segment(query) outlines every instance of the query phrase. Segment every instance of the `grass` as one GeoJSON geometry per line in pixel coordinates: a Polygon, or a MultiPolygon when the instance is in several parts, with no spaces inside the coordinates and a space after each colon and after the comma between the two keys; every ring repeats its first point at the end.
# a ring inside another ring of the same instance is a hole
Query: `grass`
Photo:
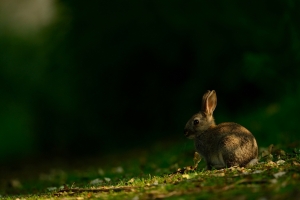
{"type": "Polygon", "coordinates": [[[189,144],[184,148],[177,144],[153,146],[149,151],[138,149],[122,155],[108,155],[100,160],[96,158],[89,160],[78,160],[76,164],[72,163],[68,167],[64,164],[47,164],[38,171],[33,168],[29,174],[24,169],[14,174],[15,178],[9,177],[1,180],[0,190],[1,199],[24,199],[28,200],[35,199],[63,199],[67,200],[86,199],[130,199],[134,200],[143,199],[264,199],[300,199],[300,155],[298,149],[288,149],[284,151],[277,148],[269,148],[260,150],[262,157],[258,165],[248,168],[242,168],[236,167],[219,170],[205,171],[205,162],[201,161],[197,169],[187,166],[194,165],[193,154],[193,146],[189,144]]]}

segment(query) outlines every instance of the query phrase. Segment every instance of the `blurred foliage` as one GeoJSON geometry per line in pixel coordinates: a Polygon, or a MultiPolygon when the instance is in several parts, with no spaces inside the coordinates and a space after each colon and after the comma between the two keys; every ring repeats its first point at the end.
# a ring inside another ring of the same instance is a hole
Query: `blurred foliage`
{"type": "Polygon", "coordinates": [[[98,154],[104,154],[108,151],[122,152],[126,148],[154,143],[158,140],[186,140],[182,135],[184,125],[191,115],[199,110],[203,93],[209,89],[216,89],[218,96],[218,106],[215,112],[216,122],[235,121],[250,129],[258,140],[259,145],[266,146],[271,143],[287,143],[299,141],[297,114],[300,108],[297,104],[300,100],[300,26],[298,22],[300,4],[297,0],[281,1],[262,1],[241,2],[236,0],[207,2],[203,1],[91,1],[84,3],[78,1],[60,0],[54,6],[56,17],[50,22],[28,32],[12,30],[5,20],[10,17],[7,13],[0,23],[2,30],[0,34],[0,90],[1,94],[0,115],[0,156],[1,160],[33,156],[72,156],[98,154]]]}

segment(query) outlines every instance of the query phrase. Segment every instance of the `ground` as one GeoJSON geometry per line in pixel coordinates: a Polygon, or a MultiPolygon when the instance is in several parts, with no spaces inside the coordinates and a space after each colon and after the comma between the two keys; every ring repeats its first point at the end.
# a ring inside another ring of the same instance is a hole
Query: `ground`
{"type": "Polygon", "coordinates": [[[108,155],[100,159],[78,160],[67,165],[62,161],[55,164],[32,165],[19,169],[1,179],[0,191],[1,199],[63,199],[67,200],[86,199],[130,199],[134,200],[143,199],[237,199],[241,200],[248,199],[300,199],[300,153],[298,148],[288,148],[284,149],[271,145],[267,148],[260,148],[260,159],[257,165],[246,168],[235,167],[209,171],[205,169],[205,164],[194,152],[192,145],[174,143],[166,145],[159,144],[146,150],[142,149],[135,149],[122,155],[116,154],[108,155]]]}

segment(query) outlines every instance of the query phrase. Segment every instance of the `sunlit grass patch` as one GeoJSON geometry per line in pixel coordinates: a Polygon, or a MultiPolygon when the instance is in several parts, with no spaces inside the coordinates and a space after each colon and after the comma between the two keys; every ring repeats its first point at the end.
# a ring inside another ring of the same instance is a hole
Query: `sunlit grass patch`
{"type": "Polygon", "coordinates": [[[199,163],[200,159],[193,157],[193,153],[187,153],[178,154],[178,163],[175,159],[168,160],[168,155],[174,155],[174,151],[171,147],[169,151],[165,151],[161,157],[155,153],[147,154],[143,154],[138,158],[134,157],[130,157],[114,166],[108,165],[100,167],[94,167],[82,171],[74,170],[76,171],[53,170],[48,173],[41,174],[36,182],[25,182],[19,181],[22,187],[30,188],[30,186],[38,186],[32,194],[22,195],[7,195],[2,197],[6,199],[73,199],[130,199],[134,200],[143,199],[183,198],[196,199],[231,199],[234,197],[241,199],[257,198],[288,199],[294,199],[300,195],[298,187],[300,183],[300,159],[297,150],[293,150],[289,153],[278,155],[274,149],[267,148],[268,152],[262,155],[259,163],[251,167],[246,168],[242,167],[234,167],[217,170],[206,170],[204,162],[199,163]],[[141,156],[143,161],[143,166],[136,160],[141,160],[141,156]],[[165,165],[168,161],[170,166],[165,165]],[[197,169],[194,167],[198,165],[197,169]]]}

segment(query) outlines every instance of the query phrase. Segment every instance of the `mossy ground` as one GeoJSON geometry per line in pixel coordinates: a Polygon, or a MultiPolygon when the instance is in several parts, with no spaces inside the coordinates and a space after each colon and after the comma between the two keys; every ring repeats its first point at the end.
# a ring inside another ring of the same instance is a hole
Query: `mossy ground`
{"type": "Polygon", "coordinates": [[[194,165],[192,145],[186,145],[171,144],[167,145],[157,145],[147,151],[139,149],[120,155],[108,155],[100,160],[96,158],[89,160],[79,160],[69,165],[52,163],[36,172],[34,167],[29,171],[30,167],[14,175],[16,177],[8,177],[1,180],[1,199],[71,199],[130,199],[134,200],[143,199],[257,199],[300,199],[300,157],[298,148],[282,150],[278,148],[261,149],[263,157],[257,165],[247,168],[236,167],[219,170],[206,171],[204,161],[200,162],[198,168],[194,170],[186,166],[194,165]]]}

